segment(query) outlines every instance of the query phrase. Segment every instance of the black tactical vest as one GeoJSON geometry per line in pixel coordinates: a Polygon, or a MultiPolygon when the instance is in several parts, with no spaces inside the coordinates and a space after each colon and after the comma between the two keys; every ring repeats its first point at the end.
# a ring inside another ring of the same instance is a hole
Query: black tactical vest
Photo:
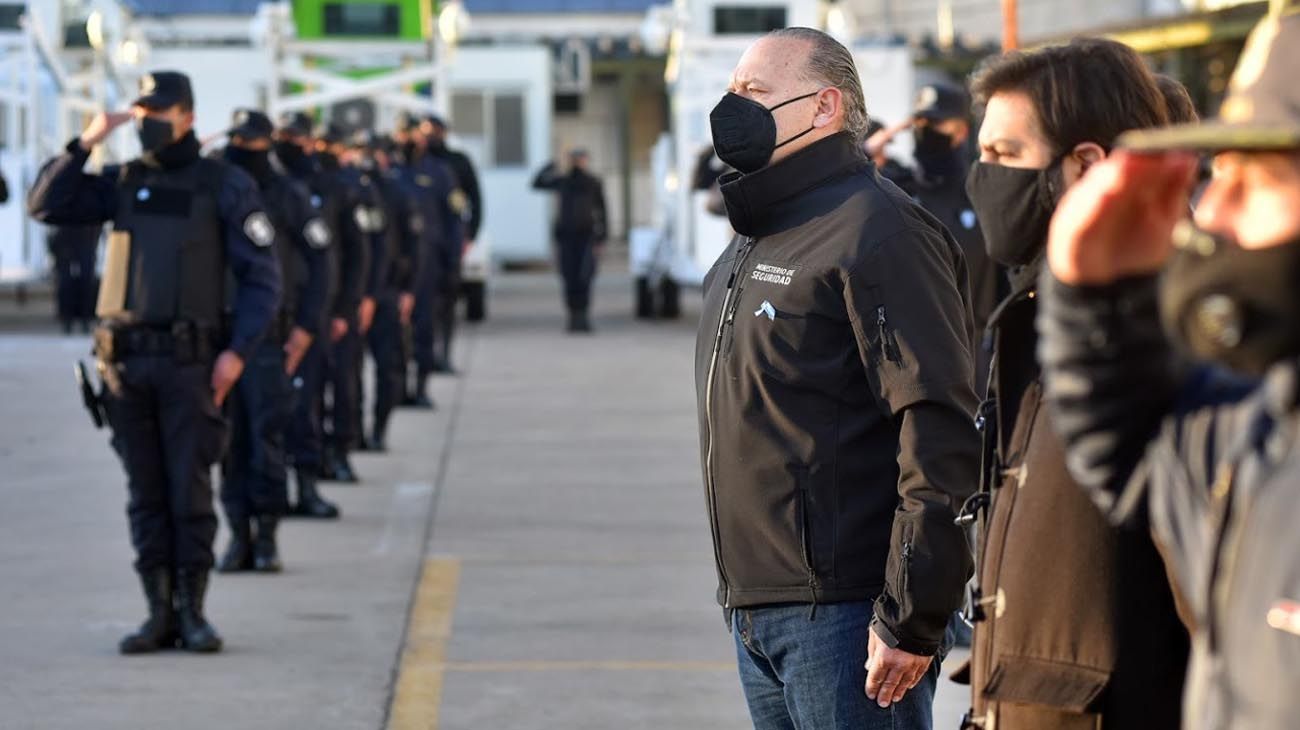
{"type": "Polygon", "coordinates": [[[124,320],[149,325],[164,325],[187,320],[207,329],[221,326],[226,291],[226,268],[223,225],[218,212],[217,189],[223,177],[222,166],[214,161],[201,159],[186,167],[170,170],[152,168],[136,160],[122,168],[118,188],[118,206],[113,230],[129,232],[131,241],[124,320]]]}

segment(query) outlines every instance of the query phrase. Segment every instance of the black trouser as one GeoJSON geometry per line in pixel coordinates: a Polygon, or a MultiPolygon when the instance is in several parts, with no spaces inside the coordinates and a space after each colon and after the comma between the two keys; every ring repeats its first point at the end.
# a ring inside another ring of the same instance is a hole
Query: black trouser
{"type": "Polygon", "coordinates": [[[336,451],[346,453],[356,446],[359,434],[355,430],[355,415],[360,395],[357,388],[359,380],[357,369],[362,340],[356,318],[350,320],[347,334],[329,348],[326,380],[331,394],[329,405],[328,421],[330,425],[330,443],[336,451]]]}
{"type": "Polygon", "coordinates": [[[284,369],[285,354],[278,338],[268,338],[257,349],[227,401],[227,412],[232,428],[230,448],[224,463],[220,498],[228,520],[232,523],[261,515],[283,516],[288,507],[285,432],[294,411],[294,390],[284,369]]]}
{"type": "Polygon", "coordinates": [[[212,547],[217,527],[211,480],[211,466],[220,459],[226,444],[227,424],[214,402],[210,384],[211,364],[201,362],[180,365],[172,355],[128,355],[108,367],[104,403],[113,432],[112,444],[127,471],[129,495],[128,512],[137,570],[146,571],[163,566],[207,570],[213,565],[212,547]]]}
{"type": "Polygon", "coordinates": [[[294,392],[294,409],[286,434],[287,450],[295,468],[313,471],[320,465],[323,439],[322,426],[322,404],[327,350],[328,346],[326,334],[318,334],[300,364],[291,381],[294,392]]]}
{"type": "Polygon", "coordinates": [[[436,361],[435,350],[435,334],[437,327],[437,304],[441,296],[440,288],[444,279],[440,262],[430,261],[426,267],[416,292],[416,300],[412,320],[412,333],[413,355],[419,375],[427,375],[433,372],[436,361]]]}
{"type": "Polygon", "coordinates": [[[596,272],[596,260],[594,250],[595,241],[590,234],[566,234],[562,233],[557,235],[557,243],[560,273],[563,281],[565,305],[571,313],[585,313],[589,310],[591,302],[591,290],[596,272]]]}
{"type": "Polygon", "coordinates": [[[94,319],[95,314],[97,290],[96,261],[96,246],[92,244],[87,246],[66,247],[54,257],[57,280],[57,315],[64,323],[76,320],[88,321],[94,319]]]}
{"type": "Polygon", "coordinates": [[[444,261],[441,272],[442,277],[437,288],[437,295],[434,306],[435,320],[435,334],[434,353],[436,359],[450,366],[452,345],[455,332],[456,318],[456,306],[459,298],[460,282],[460,260],[444,261]]]}
{"type": "Polygon", "coordinates": [[[398,293],[384,293],[377,298],[374,321],[368,335],[368,343],[375,365],[374,377],[373,434],[386,434],[389,419],[393,410],[404,396],[405,366],[402,326],[398,304],[398,293]]]}

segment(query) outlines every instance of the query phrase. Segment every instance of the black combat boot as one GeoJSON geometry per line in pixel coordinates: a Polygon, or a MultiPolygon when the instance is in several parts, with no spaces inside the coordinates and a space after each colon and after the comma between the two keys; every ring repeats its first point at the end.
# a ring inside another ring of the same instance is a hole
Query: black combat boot
{"type": "Polygon", "coordinates": [[[337,459],[335,451],[332,445],[328,443],[322,447],[321,454],[321,459],[317,468],[317,478],[324,480],[328,480],[332,479],[337,466],[337,459]]]}
{"type": "Polygon", "coordinates": [[[588,334],[594,331],[589,318],[587,310],[581,310],[575,313],[574,332],[588,334]]]}
{"type": "Polygon", "coordinates": [[[273,515],[259,515],[256,519],[257,525],[257,531],[252,550],[253,558],[253,569],[259,572],[279,572],[283,569],[278,554],[276,535],[279,518],[273,515]]]}
{"type": "Polygon", "coordinates": [[[339,449],[336,456],[334,470],[332,476],[332,481],[343,483],[354,484],[361,481],[350,463],[346,450],[339,449]]]}
{"type": "Polygon", "coordinates": [[[211,653],[220,651],[222,647],[222,640],[213,626],[208,623],[203,612],[204,600],[209,575],[207,570],[199,569],[178,569],[175,578],[175,598],[181,645],[183,649],[198,653],[211,653]]]}
{"type": "Polygon", "coordinates": [[[311,518],[330,519],[339,518],[340,512],[336,505],[322,498],[318,492],[316,476],[311,469],[297,469],[295,473],[298,487],[298,501],[291,511],[294,515],[311,518]]]}
{"type": "Polygon", "coordinates": [[[137,632],[123,638],[119,645],[120,652],[127,655],[157,652],[161,649],[175,648],[178,638],[178,623],[173,601],[172,578],[170,567],[164,566],[139,572],[141,582],[148,604],[149,616],[137,632]]]}
{"type": "Polygon", "coordinates": [[[428,386],[429,374],[423,372],[417,375],[416,383],[416,387],[409,405],[416,408],[431,410],[435,408],[435,404],[428,392],[428,386]]]}
{"type": "Polygon", "coordinates": [[[253,569],[252,538],[249,519],[241,517],[234,517],[229,520],[231,532],[231,538],[226,551],[219,562],[217,568],[218,572],[227,573],[246,571],[253,569]]]}
{"type": "Polygon", "coordinates": [[[371,437],[366,440],[368,451],[375,453],[383,453],[387,452],[385,428],[376,426],[371,437]]]}

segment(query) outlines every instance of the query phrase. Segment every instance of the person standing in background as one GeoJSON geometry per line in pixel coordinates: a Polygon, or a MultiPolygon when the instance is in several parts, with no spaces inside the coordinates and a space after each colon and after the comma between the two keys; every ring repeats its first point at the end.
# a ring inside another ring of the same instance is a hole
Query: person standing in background
{"type": "Polygon", "coordinates": [[[533,189],[557,192],[559,208],[554,230],[558,262],[564,289],[564,297],[569,316],[567,330],[572,333],[589,333],[593,331],[590,319],[591,291],[600,255],[607,238],[607,220],[605,198],[601,181],[589,172],[590,155],[584,150],[578,149],[569,154],[569,172],[561,175],[554,162],[547,164],[534,178],[533,189]]]}
{"type": "Polygon", "coordinates": [[[55,261],[57,315],[65,334],[71,334],[75,322],[79,324],[81,332],[87,333],[95,316],[95,302],[98,285],[96,264],[99,242],[102,232],[102,225],[55,225],[48,228],[47,246],[55,261]]]}

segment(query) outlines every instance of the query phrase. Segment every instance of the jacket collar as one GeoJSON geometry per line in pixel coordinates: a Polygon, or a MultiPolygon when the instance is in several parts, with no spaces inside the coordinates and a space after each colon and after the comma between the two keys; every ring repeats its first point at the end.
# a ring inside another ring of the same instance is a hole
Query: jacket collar
{"type": "Polygon", "coordinates": [[[200,158],[201,146],[192,130],[178,140],[159,151],[142,154],[141,159],[147,167],[166,170],[176,170],[192,164],[200,158]]]}
{"type": "Polygon", "coordinates": [[[731,173],[720,178],[720,188],[731,225],[738,234],[749,236],[762,236],[782,230],[784,218],[802,195],[840,176],[866,168],[869,164],[848,132],[840,132],[815,143],[770,166],[749,174],[731,173]]]}

